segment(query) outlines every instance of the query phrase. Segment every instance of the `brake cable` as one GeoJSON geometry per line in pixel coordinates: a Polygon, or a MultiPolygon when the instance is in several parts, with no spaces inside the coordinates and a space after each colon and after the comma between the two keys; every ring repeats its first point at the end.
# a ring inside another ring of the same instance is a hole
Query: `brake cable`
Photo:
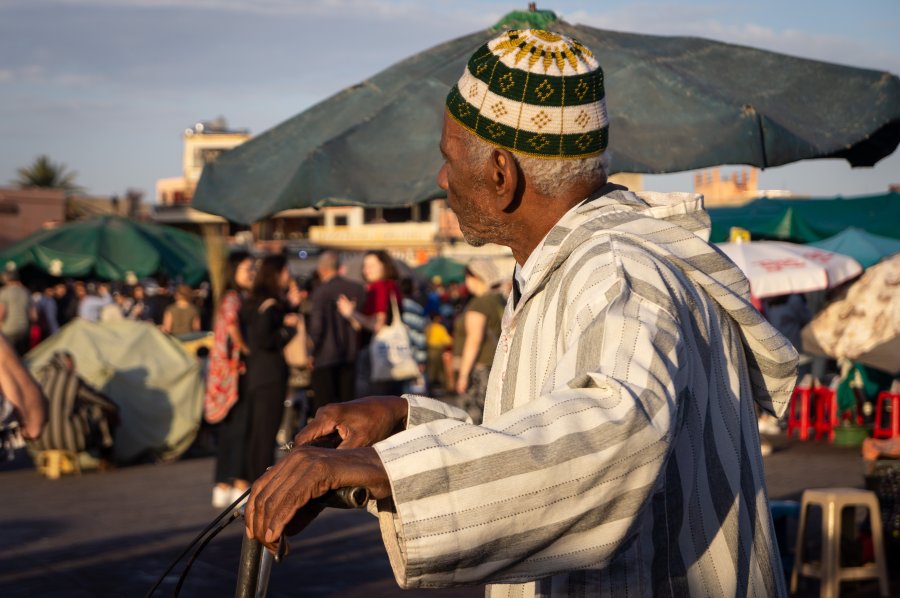
{"type": "MultiPolygon", "coordinates": [[[[250,487],[225,509],[193,539],[157,580],[145,597],[150,598],[177,564],[199,543],[182,573],[172,596],[177,598],[191,568],[202,550],[208,545],[210,541],[230,524],[243,515],[243,510],[240,506],[250,494],[252,487],[250,487]],[[227,520],[216,527],[226,516],[227,520]]],[[[368,489],[361,487],[343,487],[328,492],[320,497],[311,500],[310,503],[325,507],[352,509],[364,507],[370,498],[368,489]]],[[[313,441],[309,446],[314,446],[335,448],[342,440],[336,432],[313,441]]],[[[283,535],[279,542],[276,562],[280,562],[286,548],[286,540],[283,535]]],[[[281,448],[287,453],[293,449],[293,443],[289,442],[281,448]]]]}

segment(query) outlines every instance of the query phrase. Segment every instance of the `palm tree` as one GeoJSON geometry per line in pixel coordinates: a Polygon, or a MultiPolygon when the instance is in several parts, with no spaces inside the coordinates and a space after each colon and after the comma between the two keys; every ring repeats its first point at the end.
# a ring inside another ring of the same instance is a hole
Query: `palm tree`
{"type": "Polygon", "coordinates": [[[42,155],[37,157],[32,165],[17,169],[18,176],[14,183],[22,187],[34,187],[62,189],[68,194],[82,192],[83,188],[74,182],[77,172],[68,170],[65,164],[52,162],[48,156],[42,155]]]}

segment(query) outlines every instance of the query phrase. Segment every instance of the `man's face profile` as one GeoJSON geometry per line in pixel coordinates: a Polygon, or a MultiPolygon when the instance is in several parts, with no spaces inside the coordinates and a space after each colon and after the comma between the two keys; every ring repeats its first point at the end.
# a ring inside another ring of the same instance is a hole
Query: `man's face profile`
{"type": "Polygon", "coordinates": [[[440,148],[444,161],[437,177],[438,185],[447,192],[447,201],[449,206],[457,216],[462,234],[469,244],[477,247],[489,243],[498,243],[502,237],[499,233],[503,224],[498,217],[492,215],[486,195],[490,190],[486,180],[487,176],[487,166],[474,167],[467,154],[464,136],[471,134],[445,113],[440,148]]]}

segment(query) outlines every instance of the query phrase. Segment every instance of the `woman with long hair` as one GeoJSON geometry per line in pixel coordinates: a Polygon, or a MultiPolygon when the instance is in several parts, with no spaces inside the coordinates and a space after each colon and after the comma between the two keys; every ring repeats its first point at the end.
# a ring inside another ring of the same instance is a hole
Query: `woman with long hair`
{"type": "Polygon", "coordinates": [[[235,500],[249,486],[245,463],[245,451],[249,420],[248,401],[246,397],[244,360],[249,351],[246,341],[246,330],[240,318],[241,307],[253,284],[255,276],[255,260],[246,252],[234,252],[229,256],[226,266],[226,285],[215,315],[213,342],[209,355],[206,394],[204,405],[204,416],[209,423],[218,424],[217,458],[212,503],[214,507],[223,508],[235,500]]]}
{"type": "Polygon", "coordinates": [[[365,254],[362,266],[362,274],[367,286],[365,302],[360,310],[355,302],[342,295],[338,300],[337,307],[342,316],[348,319],[354,327],[363,331],[362,345],[367,348],[361,352],[358,380],[362,385],[367,391],[361,394],[376,395],[398,395],[403,392],[404,382],[395,380],[377,381],[371,380],[371,365],[368,348],[373,335],[380,331],[383,327],[392,323],[392,296],[400,306],[403,299],[398,282],[398,271],[393,259],[384,250],[372,250],[365,254]]]}
{"type": "Polygon", "coordinates": [[[248,324],[248,343],[250,352],[247,362],[247,389],[251,404],[249,437],[247,451],[247,460],[249,479],[254,481],[274,463],[274,443],[282,416],[287,392],[289,370],[282,351],[290,338],[290,330],[295,332],[299,315],[286,311],[286,296],[291,280],[285,256],[279,255],[269,255],[262,260],[245,312],[248,324]]]}

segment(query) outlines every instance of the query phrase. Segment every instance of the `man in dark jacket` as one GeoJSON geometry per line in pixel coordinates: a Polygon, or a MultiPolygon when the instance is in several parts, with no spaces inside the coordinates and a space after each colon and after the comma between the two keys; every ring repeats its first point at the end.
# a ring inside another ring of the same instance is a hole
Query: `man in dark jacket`
{"type": "Polygon", "coordinates": [[[313,412],[327,403],[348,401],[355,398],[356,359],[360,348],[358,332],[352,328],[349,321],[340,315],[336,307],[337,298],[342,294],[362,305],[365,299],[365,291],[361,285],[339,275],[339,257],[335,251],[326,251],[318,258],[317,271],[321,282],[310,296],[311,306],[308,331],[313,345],[313,365],[311,385],[314,395],[312,403],[313,412]]]}

